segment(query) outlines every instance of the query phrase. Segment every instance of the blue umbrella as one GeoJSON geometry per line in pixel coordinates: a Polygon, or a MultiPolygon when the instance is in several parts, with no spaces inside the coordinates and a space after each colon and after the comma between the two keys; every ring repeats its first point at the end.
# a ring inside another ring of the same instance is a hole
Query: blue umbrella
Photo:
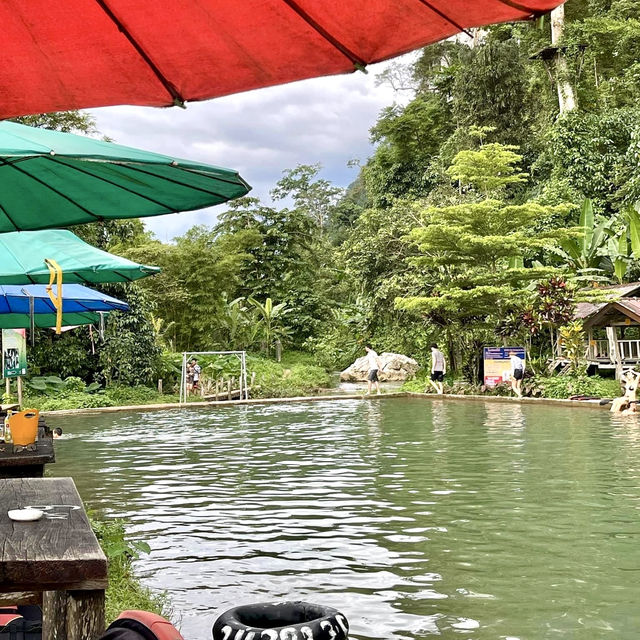
{"type": "MultiPolygon", "coordinates": [[[[0,285],[0,328],[17,328],[56,327],[56,308],[48,293],[46,285],[0,285]]],[[[100,313],[117,310],[129,311],[128,304],[105,294],[78,284],[65,284],[63,288],[62,309],[64,325],[96,324],[100,319],[100,313]]],[[[52,285],[52,293],[57,296],[57,285],[52,285]]]]}

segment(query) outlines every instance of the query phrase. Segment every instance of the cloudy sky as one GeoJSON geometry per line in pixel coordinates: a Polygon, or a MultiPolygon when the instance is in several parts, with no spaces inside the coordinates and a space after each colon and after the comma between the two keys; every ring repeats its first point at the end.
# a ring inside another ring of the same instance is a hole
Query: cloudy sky
{"type": "MultiPolygon", "coordinates": [[[[186,111],[178,108],[160,109],[144,107],[112,107],[91,110],[100,132],[121,144],[235,169],[253,186],[252,194],[269,203],[269,192],[285,170],[300,164],[322,163],[322,176],[345,188],[357,176],[357,169],[345,166],[350,159],[366,160],[373,150],[369,140],[369,131],[382,108],[403,97],[395,95],[389,86],[376,86],[375,78],[388,63],[369,66],[369,72],[308,80],[188,105],[186,111]]],[[[146,225],[163,241],[167,241],[196,224],[214,224],[218,212],[225,210],[222,205],[211,209],[146,219],[146,225]]]]}

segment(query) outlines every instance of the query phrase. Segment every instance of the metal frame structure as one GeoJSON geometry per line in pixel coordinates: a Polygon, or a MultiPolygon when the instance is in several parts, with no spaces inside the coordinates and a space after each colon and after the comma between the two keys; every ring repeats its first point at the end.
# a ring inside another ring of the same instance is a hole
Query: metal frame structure
{"type": "Polygon", "coordinates": [[[186,403],[187,399],[187,382],[186,369],[187,363],[193,356],[218,355],[234,355],[239,359],[241,368],[239,380],[240,390],[240,399],[249,399],[248,390],[246,364],[246,351],[207,351],[203,352],[182,352],[182,364],[180,390],[180,404],[186,403]]]}

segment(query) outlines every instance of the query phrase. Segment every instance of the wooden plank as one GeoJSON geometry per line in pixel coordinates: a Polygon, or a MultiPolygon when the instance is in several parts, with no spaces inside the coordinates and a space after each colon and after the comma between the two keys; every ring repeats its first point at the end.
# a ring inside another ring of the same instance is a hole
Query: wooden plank
{"type": "Polygon", "coordinates": [[[8,593],[0,593],[0,607],[4,607],[17,604],[27,604],[42,605],[43,595],[41,592],[10,592],[8,593]]]}
{"type": "Polygon", "coordinates": [[[107,561],[92,531],[79,496],[71,478],[9,478],[0,482],[0,540],[4,540],[0,552],[0,591],[66,590],[81,589],[104,589],[107,585],[107,561]],[[7,510],[26,506],[45,508],[45,516],[37,522],[14,522],[9,519],[7,510]]]}

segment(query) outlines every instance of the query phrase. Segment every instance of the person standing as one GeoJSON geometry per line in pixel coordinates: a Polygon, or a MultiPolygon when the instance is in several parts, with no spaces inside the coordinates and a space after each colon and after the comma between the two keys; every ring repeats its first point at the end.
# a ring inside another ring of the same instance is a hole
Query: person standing
{"type": "Polygon", "coordinates": [[[518,398],[522,398],[522,380],[524,375],[525,365],[524,360],[517,355],[515,351],[509,351],[511,371],[511,388],[518,398]]]}
{"type": "Polygon", "coordinates": [[[192,380],[193,378],[192,386],[192,390],[195,392],[199,390],[199,383],[201,368],[198,364],[196,358],[192,358],[191,362],[192,380]]]}
{"type": "Polygon", "coordinates": [[[192,360],[187,362],[185,374],[186,376],[186,386],[187,394],[192,393],[193,387],[193,375],[194,375],[193,371],[192,360]]]}
{"type": "Polygon", "coordinates": [[[367,394],[370,394],[372,389],[372,384],[375,384],[378,396],[381,393],[380,388],[378,373],[381,368],[381,362],[377,352],[373,350],[370,346],[365,346],[365,350],[367,354],[368,364],[368,374],[367,378],[368,384],[368,389],[367,394]]]}
{"type": "Polygon", "coordinates": [[[430,382],[437,394],[443,394],[443,386],[444,376],[446,372],[446,363],[444,355],[438,348],[437,343],[431,343],[431,373],[430,382]]]}

